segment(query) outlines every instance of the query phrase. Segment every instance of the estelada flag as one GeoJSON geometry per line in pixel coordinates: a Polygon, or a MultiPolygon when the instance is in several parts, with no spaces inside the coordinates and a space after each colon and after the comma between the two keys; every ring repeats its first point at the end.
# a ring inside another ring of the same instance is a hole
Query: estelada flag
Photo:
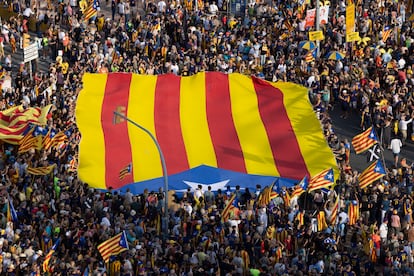
{"type": "Polygon", "coordinates": [[[0,140],[11,144],[18,145],[20,141],[27,133],[30,129],[32,125],[45,125],[47,121],[49,113],[51,109],[52,105],[48,105],[42,108],[36,107],[24,108],[21,104],[20,106],[16,106],[0,112],[0,140]]]}
{"type": "Polygon", "coordinates": [[[155,76],[124,73],[98,74],[85,74],[83,78],[83,89],[78,97],[76,111],[77,125],[82,135],[80,146],[78,176],[85,182],[96,188],[120,188],[127,184],[157,178],[163,175],[161,162],[157,148],[148,134],[135,126],[123,120],[114,120],[114,111],[122,112],[130,119],[147,129],[157,140],[165,158],[168,174],[176,174],[201,165],[205,165],[250,174],[277,176],[298,180],[305,175],[312,176],[327,168],[336,166],[335,159],[321,131],[320,123],[316,117],[309,101],[307,89],[297,84],[281,82],[271,83],[255,77],[249,77],[239,74],[224,74],[216,72],[202,72],[190,77],[181,77],[171,74],[155,76]],[[119,173],[128,163],[132,164],[131,173],[120,179],[119,173]]]}
{"type": "Polygon", "coordinates": [[[379,142],[374,128],[372,126],[368,128],[368,129],[361,133],[353,137],[352,142],[352,144],[354,148],[356,153],[359,154],[367,150],[379,142]]]}

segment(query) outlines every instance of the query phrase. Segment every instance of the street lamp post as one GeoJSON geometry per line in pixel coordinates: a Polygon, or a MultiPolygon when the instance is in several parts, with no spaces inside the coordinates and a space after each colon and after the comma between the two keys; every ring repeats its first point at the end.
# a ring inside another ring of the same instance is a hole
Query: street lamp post
{"type": "Polygon", "coordinates": [[[114,111],[114,122],[116,118],[116,115],[125,120],[143,131],[148,134],[156,146],[159,154],[162,165],[164,184],[164,215],[163,213],[165,223],[163,231],[164,235],[164,239],[168,237],[168,223],[169,219],[168,202],[168,176],[166,164],[164,156],[160,146],[157,140],[153,134],[147,129],[129,118],[123,114],[117,111],[114,111]]]}

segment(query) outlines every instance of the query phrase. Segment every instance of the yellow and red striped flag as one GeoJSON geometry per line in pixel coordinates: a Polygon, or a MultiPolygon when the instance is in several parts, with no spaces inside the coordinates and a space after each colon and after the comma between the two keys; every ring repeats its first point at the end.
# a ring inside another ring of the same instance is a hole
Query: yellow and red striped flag
{"type": "Polygon", "coordinates": [[[119,174],[119,178],[122,179],[127,175],[129,175],[131,172],[132,165],[130,164],[129,163],[126,167],[121,170],[119,174]]]}
{"type": "Polygon", "coordinates": [[[296,220],[298,221],[298,225],[303,226],[304,224],[304,211],[299,211],[296,216],[296,220]]]}
{"type": "Polygon", "coordinates": [[[359,154],[367,150],[379,142],[375,131],[373,127],[372,126],[368,128],[368,129],[361,133],[353,137],[352,142],[352,144],[354,148],[356,153],[359,154]]]}
{"type": "Polygon", "coordinates": [[[224,222],[228,221],[229,217],[230,219],[230,214],[232,210],[235,206],[233,204],[236,197],[236,195],[234,192],[231,197],[228,200],[221,214],[221,221],[224,222]]]}
{"type": "Polygon", "coordinates": [[[43,267],[43,271],[44,273],[48,273],[49,271],[49,263],[51,258],[53,254],[57,249],[58,245],[59,247],[60,239],[58,239],[49,251],[45,257],[42,267],[43,267]]]}
{"type": "Polygon", "coordinates": [[[117,255],[129,249],[125,231],[124,231],[109,239],[98,245],[98,250],[100,253],[105,263],[107,263],[109,260],[111,256],[117,255]]]}
{"type": "Polygon", "coordinates": [[[386,172],[380,160],[377,160],[365,169],[358,177],[359,185],[361,189],[363,189],[370,185],[370,184],[386,175],[386,172]]]}
{"type": "Polygon", "coordinates": [[[60,131],[52,138],[51,143],[51,148],[56,147],[57,147],[63,143],[65,143],[68,139],[68,138],[64,131],[60,131]]]}
{"type": "Polygon", "coordinates": [[[319,211],[317,215],[317,225],[318,231],[322,231],[326,229],[327,227],[328,229],[328,226],[326,222],[326,218],[325,213],[324,211],[319,211]]]}
{"type": "Polygon", "coordinates": [[[98,11],[97,8],[97,4],[96,0],[90,0],[87,8],[84,13],[84,17],[85,21],[87,21],[92,18],[97,16],[98,11]]]}
{"type": "Polygon", "coordinates": [[[327,168],[336,167],[336,161],[321,131],[320,124],[309,102],[307,89],[297,84],[281,82],[273,83],[254,77],[249,77],[239,74],[224,74],[216,72],[201,72],[190,77],[181,77],[171,74],[155,76],[121,73],[99,74],[84,74],[83,81],[84,86],[77,100],[76,111],[77,125],[82,135],[80,144],[79,165],[78,173],[81,180],[95,188],[106,189],[110,186],[117,189],[131,183],[162,177],[162,167],[157,149],[147,134],[127,122],[113,123],[113,112],[119,107],[125,107],[125,113],[129,118],[143,126],[155,136],[163,152],[169,175],[189,170],[203,164],[209,166],[243,173],[283,177],[298,180],[298,176],[312,176],[327,168]],[[131,173],[120,180],[119,171],[128,163],[132,164],[131,173]]]}
{"type": "Polygon", "coordinates": [[[330,225],[335,225],[337,221],[337,219],[339,212],[339,195],[337,195],[335,200],[331,215],[330,220],[330,225]]]}
{"type": "Polygon", "coordinates": [[[34,128],[32,128],[20,141],[19,143],[18,154],[26,152],[32,149],[40,150],[42,147],[42,138],[43,137],[34,135],[34,128]]]}
{"type": "Polygon", "coordinates": [[[52,173],[56,165],[57,164],[55,164],[48,166],[32,168],[34,167],[28,167],[26,171],[27,171],[27,173],[34,175],[46,175],[52,173]]]}
{"type": "Polygon", "coordinates": [[[263,190],[259,195],[257,201],[257,205],[260,206],[267,206],[270,202],[272,199],[272,194],[277,196],[277,195],[273,190],[274,183],[273,182],[270,186],[266,186],[263,190]]]}
{"type": "Polygon", "coordinates": [[[357,200],[353,200],[350,204],[349,202],[348,209],[349,225],[354,225],[357,221],[358,220],[360,215],[359,210],[359,204],[357,200]]]}
{"type": "Polygon", "coordinates": [[[382,31],[382,42],[385,43],[386,43],[386,42],[391,35],[392,33],[392,27],[390,26],[385,26],[382,31]]]}
{"type": "Polygon", "coordinates": [[[52,105],[47,106],[42,108],[30,107],[32,108],[25,108],[22,106],[18,106],[10,108],[4,111],[0,112],[0,140],[11,144],[18,145],[25,135],[29,129],[31,124],[34,125],[45,125],[47,121],[47,117],[52,105]]]}
{"type": "Polygon", "coordinates": [[[321,172],[310,179],[308,189],[309,192],[319,189],[328,187],[334,184],[334,176],[333,169],[326,169],[321,172]]]}

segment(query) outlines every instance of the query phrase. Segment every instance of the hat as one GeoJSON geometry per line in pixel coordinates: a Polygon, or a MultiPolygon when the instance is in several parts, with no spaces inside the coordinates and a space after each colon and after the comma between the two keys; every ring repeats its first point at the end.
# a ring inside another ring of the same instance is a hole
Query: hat
{"type": "Polygon", "coordinates": [[[38,254],[36,255],[42,256],[43,252],[40,250],[39,249],[36,253],[38,254]]]}
{"type": "Polygon", "coordinates": [[[21,253],[20,256],[20,258],[25,258],[28,256],[24,253],[21,253]]]}

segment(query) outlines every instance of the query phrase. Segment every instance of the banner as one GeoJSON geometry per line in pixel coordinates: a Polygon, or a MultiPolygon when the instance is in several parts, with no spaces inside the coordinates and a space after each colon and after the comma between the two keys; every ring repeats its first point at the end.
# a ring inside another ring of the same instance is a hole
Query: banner
{"type": "Polygon", "coordinates": [[[329,17],[328,18],[329,14],[329,8],[331,7],[327,6],[322,6],[319,8],[320,12],[320,25],[323,25],[328,23],[329,17]]]}
{"type": "Polygon", "coordinates": [[[311,31],[313,32],[309,32],[309,40],[312,41],[320,40],[324,40],[324,36],[323,31],[311,31]]]}
{"type": "MultiPolygon", "coordinates": [[[[305,28],[310,27],[314,27],[316,20],[316,9],[308,9],[306,13],[305,22],[305,28]]],[[[323,25],[328,23],[329,17],[329,6],[323,6],[319,7],[319,21],[320,25],[323,25]]]]}
{"type": "Polygon", "coordinates": [[[359,41],[360,39],[359,32],[349,32],[351,33],[347,33],[346,36],[346,42],[350,42],[359,41]]]}
{"type": "Polygon", "coordinates": [[[329,167],[336,167],[336,161],[322,133],[319,122],[309,101],[307,89],[297,84],[281,82],[273,83],[254,77],[249,77],[239,74],[224,74],[216,72],[201,72],[191,77],[181,77],[171,74],[155,76],[122,73],[100,74],[85,74],[83,78],[84,87],[77,100],[76,113],[77,125],[81,133],[78,174],[82,181],[96,188],[120,188],[128,184],[161,177],[163,173],[158,150],[150,136],[139,128],[123,120],[114,120],[114,111],[123,112],[126,116],[146,129],[155,136],[162,150],[169,175],[176,174],[203,165],[249,174],[272,176],[279,176],[300,181],[305,175],[312,176],[329,167]],[[132,169],[120,179],[120,172],[130,164],[132,169]]]}
{"type": "Polygon", "coordinates": [[[315,23],[316,11],[316,9],[309,9],[306,11],[305,24],[305,28],[309,27],[313,27],[315,23]]]}
{"type": "Polygon", "coordinates": [[[346,7],[346,34],[350,33],[355,31],[355,5],[353,4],[351,4],[346,7]]]}

